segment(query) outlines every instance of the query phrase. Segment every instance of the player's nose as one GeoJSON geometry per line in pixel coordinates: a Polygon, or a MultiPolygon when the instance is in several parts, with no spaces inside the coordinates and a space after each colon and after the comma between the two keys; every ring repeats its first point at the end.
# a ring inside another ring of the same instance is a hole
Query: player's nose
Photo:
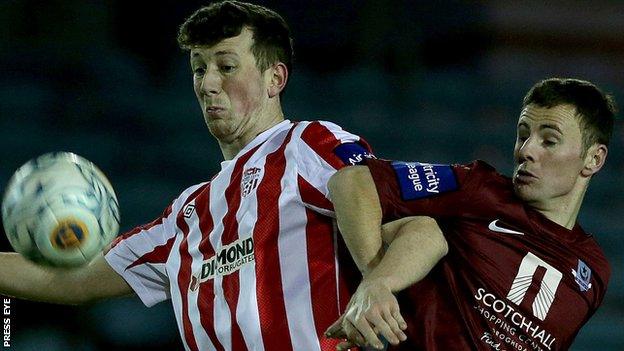
{"type": "Polygon", "coordinates": [[[517,152],[517,156],[519,163],[526,161],[535,161],[536,157],[535,158],[536,152],[535,138],[529,137],[523,143],[519,145],[517,152]]]}
{"type": "Polygon", "coordinates": [[[222,89],[222,80],[221,76],[217,70],[208,68],[206,72],[202,78],[200,89],[203,94],[210,95],[216,95],[220,93],[222,89]]]}

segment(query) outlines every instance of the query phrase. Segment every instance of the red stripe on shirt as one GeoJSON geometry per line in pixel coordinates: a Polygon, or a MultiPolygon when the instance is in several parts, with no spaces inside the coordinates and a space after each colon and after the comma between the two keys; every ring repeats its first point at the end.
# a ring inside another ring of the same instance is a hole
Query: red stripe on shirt
{"type": "Polygon", "coordinates": [[[256,190],[257,196],[258,219],[254,228],[254,246],[263,249],[255,252],[256,270],[256,284],[260,324],[265,350],[292,350],[292,341],[290,335],[284,299],[284,294],[282,284],[278,245],[278,239],[280,231],[279,220],[280,213],[279,208],[279,195],[282,191],[281,180],[284,175],[286,163],[284,152],[286,146],[289,142],[294,129],[291,129],[280,148],[267,156],[265,164],[265,173],[261,182],[256,190]]]}
{"type": "MultiPolygon", "coordinates": [[[[188,243],[189,227],[185,220],[183,209],[177,215],[176,223],[178,227],[182,232],[183,238],[179,247],[180,263],[180,267],[177,279],[178,283],[177,286],[180,293],[182,305],[182,321],[184,332],[184,337],[189,349],[193,351],[198,350],[198,347],[194,335],[188,311],[188,290],[192,272],[191,269],[192,258],[190,255],[188,248],[188,243]]],[[[200,192],[205,190],[206,186],[203,186],[198,189],[190,196],[186,200],[182,209],[196,197],[200,192]]]]}
{"type": "Polygon", "coordinates": [[[344,313],[345,311],[351,296],[356,290],[362,278],[362,276],[351,256],[345,243],[340,233],[336,233],[337,238],[337,246],[335,249],[337,254],[338,268],[337,266],[339,276],[338,280],[339,288],[339,310],[340,314],[344,313]]]}
{"type": "Polygon", "coordinates": [[[342,143],[340,142],[330,130],[319,122],[316,121],[311,123],[306,127],[301,136],[301,139],[323,159],[329,164],[336,169],[339,169],[345,166],[344,162],[334,153],[334,149],[342,143]]]}
{"type": "Polygon", "coordinates": [[[321,192],[299,175],[298,176],[298,185],[299,189],[303,202],[314,206],[332,211],[334,210],[333,205],[321,192]]]}
{"type": "MultiPolygon", "coordinates": [[[[198,281],[199,287],[197,303],[199,312],[200,322],[207,334],[211,342],[215,347],[217,351],[223,351],[224,349],[217,338],[214,327],[214,278],[200,284],[201,274],[200,270],[199,277],[195,277],[198,281]]],[[[209,239],[210,234],[215,226],[210,212],[209,203],[211,187],[206,191],[199,195],[195,201],[195,208],[199,222],[199,226],[201,233],[201,239],[198,250],[203,254],[203,262],[215,255],[215,251],[209,239]]]]}
{"type": "Polygon", "coordinates": [[[309,270],[309,277],[311,292],[312,309],[317,335],[320,341],[321,350],[335,350],[339,340],[325,338],[323,334],[328,327],[339,318],[339,313],[338,303],[336,300],[336,295],[338,290],[336,276],[335,252],[332,248],[334,247],[334,230],[332,218],[320,215],[310,209],[306,209],[307,222],[306,230],[307,255],[309,270]]]}
{"type": "Polygon", "coordinates": [[[172,211],[172,205],[169,205],[165,210],[162,215],[151,222],[141,226],[139,226],[115,238],[111,244],[109,249],[105,251],[107,252],[113,248],[122,241],[141,232],[146,231],[157,225],[161,225],[164,219],[170,215],[172,211]]]}
{"type": "Polygon", "coordinates": [[[126,270],[144,263],[152,263],[150,264],[159,263],[164,263],[166,262],[176,237],[172,236],[165,244],[157,246],[150,252],[143,255],[126,268],[126,270]]]}

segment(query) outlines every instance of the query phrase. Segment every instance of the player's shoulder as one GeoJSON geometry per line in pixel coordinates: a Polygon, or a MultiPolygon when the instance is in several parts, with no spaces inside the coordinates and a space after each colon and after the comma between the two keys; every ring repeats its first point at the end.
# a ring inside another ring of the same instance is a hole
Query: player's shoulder
{"type": "Polygon", "coordinates": [[[452,166],[455,172],[463,175],[467,177],[476,178],[480,180],[482,186],[492,188],[499,188],[507,190],[511,187],[511,180],[509,177],[502,174],[493,166],[485,161],[481,160],[475,160],[465,164],[453,164],[452,166]]]}
{"type": "Polygon", "coordinates": [[[372,169],[377,169],[394,170],[398,177],[404,176],[407,180],[416,177],[412,174],[418,173],[418,178],[422,177],[434,180],[438,183],[441,174],[446,174],[445,178],[454,184],[458,184],[461,188],[482,186],[483,182],[487,186],[505,186],[506,182],[506,177],[497,172],[495,168],[486,162],[481,160],[476,160],[469,163],[453,163],[449,164],[443,163],[415,162],[410,162],[395,160],[378,159],[368,161],[368,167],[372,169]]]}
{"type": "Polygon", "coordinates": [[[305,120],[303,121],[298,121],[294,123],[294,135],[304,140],[313,141],[321,141],[327,139],[339,139],[345,135],[350,133],[334,122],[323,120],[305,120]]]}
{"type": "Polygon", "coordinates": [[[460,164],[452,164],[453,168],[472,172],[473,173],[477,173],[481,174],[485,176],[494,177],[505,177],[499,173],[496,168],[487,162],[479,159],[472,161],[468,163],[460,164]]]}
{"type": "Polygon", "coordinates": [[[512,182],[510,178],[502,174],[492,165],[482,160],[476,160],[469,163],[452,165],[453,170],[457,182],[464,191],[473,194],[479,198],[481,206],[474,207],[487,211],[500,211],[503,205],[507,208],[510,206],[517,206],[519,199],[514,195],[512,182]]]}
{"type": "Polygon", "coordinates": [[[299,143],[304,144],[317,152],[326,152],[333,151],[333,149],[341,144],[348,143],[359,143],[365,148],[370,151],[370,147],[366,141],[359,136],[347,131],[337,124],[333,122],[322,120],[316,120],[312,121],[299,121],[295,122],[292,139],[299,143]]]}
{"type": "Polygon", "coordinates": [[[576,241],[574,246],[576,247],[577,255],[579,257],[579,261],[582,261],[590,267],[598,275],[605,281],[605,287],[611,274],[611,267],[609,261],[602,248],[593,235],[587,235],[583,231],[581,240],[576,241]]]}
{"type": "Polygon", "coordinates": [[[307,120],[295,121],[296,128],[304,129],[311,128],[325,128],[331,130],[342,130],[342,127],[336,123],[331,121],[325,120],[319,119],[321,120],[307,120]]]}

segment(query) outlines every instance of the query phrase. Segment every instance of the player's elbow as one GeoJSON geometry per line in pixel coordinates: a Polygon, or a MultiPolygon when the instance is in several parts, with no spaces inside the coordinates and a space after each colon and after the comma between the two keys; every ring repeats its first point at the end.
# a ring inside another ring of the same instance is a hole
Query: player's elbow
{"type": "Polygon", "coordinates": [[[403,232],[420,236],[422,242],[421,244],[427,247],[431,255],[436,261],[442,258],[448,254],[449,246],[443,233],[435,219],[427,216],[419,216],[417,217],[410,217],[409,221],[404,225],[406,230],[403,232]]]}
{"type": "Polygon", "coordinates": [[[440,235],[436,237],[436,241],[435,246],[440,259],[447,255],[449,250],[448,243],[442,233],[440,233],[440,235]]]}
{"type": "Polygon", "coordinates": [[[354,192],[357,186],[363,184],[370,176],[370,172],[367,166],[348,166],[350,167],[345,167],[337,171],[328,181],[328,189],[332,200],[336,195],[343,194],[348,194],[354,192]]]}
{"type": "Polygon", "coordinates": [[[420,228],[426,228],[427,233],[426,238],[428,242],[428,245],[439,260],[448,254],[448,244],[443,233],[435,219],[430,217],[417,217],[415,220],[417,221],[420,228]]]}
{"type": "Polygon", "coordinates": [[[431,233],[429,237],[430,243],[432,248],[437,255],[439,260],[448,254],[449,249],[448,244],[444,235],[434,218],[425,217],[424,220],[431,222],[429,227],[432,228],[431,233]]]}

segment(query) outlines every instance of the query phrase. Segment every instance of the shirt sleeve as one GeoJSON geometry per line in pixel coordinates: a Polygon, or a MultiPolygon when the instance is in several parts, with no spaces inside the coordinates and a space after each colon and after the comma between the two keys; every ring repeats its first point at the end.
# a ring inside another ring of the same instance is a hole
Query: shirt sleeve
{"type": "Polygon", "coordinates": [[[181,210],[187,197],[201,186],[197,185],[188,189],[163,212],[161,216],[149,223],[138,227],[117,237],[112,243],[105,255],[105,259],[114,270],[125,279],[146,306],[150,307],[159,302],[170,299],[169,278],[165,266],[175,240],[177,231],[176,226],[176,217],[181,210]]]}
{"type": "Polygon", "coordinates": [[[325,215],[334,217],[333,206],[328,197],[327,181],[338,170],[346,166],[361,164],[375,157],[368,143],[360,137],[344,130],[334,123],[322,121],[313,122],[300,122],[300,135],[297,141],[297,153],[296,158],[298,173],[298,185],[301,197],[306,207],[325,215]]]}
{"type": "Polygon", "coordinates": [[[480,179],[478,175],[481,164],[477,161],[467,165],[451,165],[381,160],[371,160],[367,163],[376,187],[382,209],[384,223],[403,217],[417,215],[424,215],[436,218],[455,216],[460,216],[467,213],[471,202],[478,192],[480,179]]]}

